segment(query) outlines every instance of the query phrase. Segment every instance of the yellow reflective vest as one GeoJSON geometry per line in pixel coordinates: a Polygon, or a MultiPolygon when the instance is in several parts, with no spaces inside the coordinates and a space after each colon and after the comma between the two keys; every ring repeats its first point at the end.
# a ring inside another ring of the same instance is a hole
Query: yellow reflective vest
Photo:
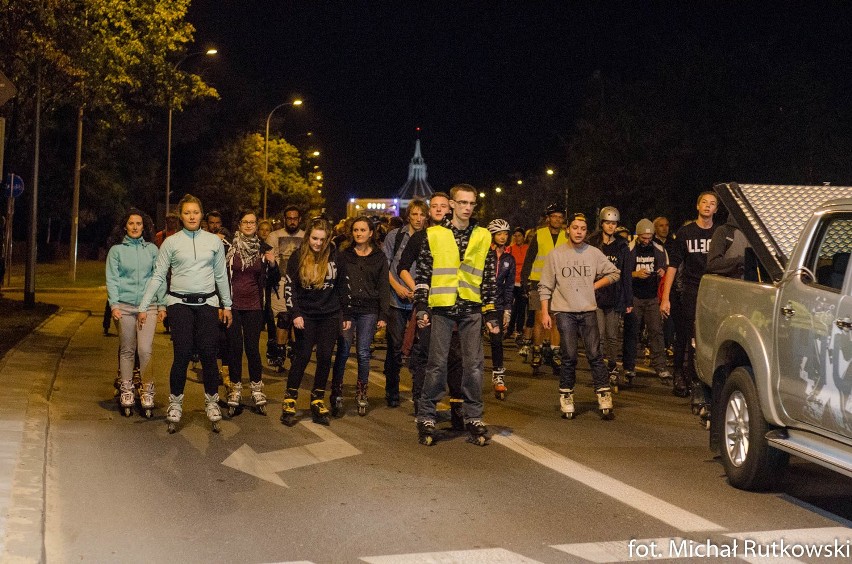
{"type": "Polygon", "coordinates": [[[427,237],[433,260],[433,266],[428,303],[430,307],[450,307],[456,303],[457,296],[471,302],[482,303],[480,292],[486,259],[491,243],[491,234],[486,228],[474,227],[462,261],[459,257],[459,249],[451,229],[441,226],[434,226],[427,229],[427,237]]]}
{"type": "Polygon", "coordinates": [[[551,232],[547,226],[536,231],[537,245],[537,254],[534,260],[529,279],[533,281],[540,281],[546,257],[555,247],[567,242],[567,238],[564,230],[560,229],[557,239],[556,245],[554,245],[551,232]]]}

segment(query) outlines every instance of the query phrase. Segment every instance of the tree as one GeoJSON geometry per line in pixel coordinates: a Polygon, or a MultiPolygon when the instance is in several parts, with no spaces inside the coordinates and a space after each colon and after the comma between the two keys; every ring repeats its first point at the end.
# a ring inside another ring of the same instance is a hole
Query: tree
{"type": "Polygon", "coordinates": [[[235,217],[238,211],[245,208],[260,210],[265,186],[268,200],[267,207],[271,216],[277,214],[287,205],[297,205],[304,210],[320,208],[324,201],[312,183],[301,175],[302,158],[297,148],[280,138],[269,138],[269,174],[267,179],[264,168],[265,156],[264,137],[257,133],[251,133],[238,137],[219,148],[209,160],[211,164],[199,169],[194,190],[207,209],[215,209],[230,217],[235,217]]]}

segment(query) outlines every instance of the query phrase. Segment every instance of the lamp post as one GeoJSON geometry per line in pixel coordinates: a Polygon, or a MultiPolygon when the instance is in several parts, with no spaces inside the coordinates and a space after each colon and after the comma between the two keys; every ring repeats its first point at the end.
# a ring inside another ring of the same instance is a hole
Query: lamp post
{"type": "MultiPolygon", "coordinates": [[[[170,189],[171,167],[172,132],[173,110],[172,98],[170,94],[168,115],[167,136],[167,151],[166,176],[165,199],[165,215],[168,215],[170,204],[170,189]]],[[[191,57],[201,55],[212,56],[218,53],[217,49],[212,48],[205,51],[200,51],[187,54],[174,65],[173,72],[176,73],[181,64],[191,57]]]]}
{"type": "Polygon", "coordinates": [[[269,113],[266,120],[265,137],[265,169],[263,203],[263,218],[267,219],[267,199],[269,179],[269,169],[268,158],[269,152],[268,148],[270,123],[272,115],[280,108],[284,106],[300,106],[304,103],[301,99],[297,99],[290,102],[286,102],[278,105],[269,113]]]}

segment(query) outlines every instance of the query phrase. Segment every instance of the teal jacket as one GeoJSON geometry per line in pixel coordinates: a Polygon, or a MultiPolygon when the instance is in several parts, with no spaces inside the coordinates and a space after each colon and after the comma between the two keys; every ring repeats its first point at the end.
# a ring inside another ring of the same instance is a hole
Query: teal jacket
{"type": "MultiPolygon", "coordinates": [[[[167,273],[171,272],[169,291],[179,294],[215,294],[206,299],[206,305],[230,309],[232,304],[229,283],[226,271],[225,250],[221,239],[216,235],[201,230],[193,231],[183,229],[165,239],[159,251],[152,276],[139,303],[139,311],[146,311],[149,304],[154,302],[157,292],[165,286],[167,273]]],[[[167,293],[164,299],[166,306],[182,303],[181,299],[167,293]]]]}
{"type": "MultiPolygon", "coordinates": [[[[145,241],[142,237],[135,239],[126,236],[122,242],[111,247],[108,254],[105,267],[106,284],[110,308],[114,308],[120,303],[136,306],[140,304],[147,284],[152,276],[158,252],[156,245],[150,242],[145,241]]],[[[164,305],[162,298],[165,292],[165,285],[159,288],[152,303],[159,305],[164,305]]]]}

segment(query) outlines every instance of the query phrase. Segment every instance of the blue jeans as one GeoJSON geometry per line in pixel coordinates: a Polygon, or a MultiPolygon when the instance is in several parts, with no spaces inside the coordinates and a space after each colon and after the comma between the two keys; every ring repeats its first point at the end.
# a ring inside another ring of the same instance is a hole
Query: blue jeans
{"type": "Polygon", "coordinates": [[[399,400],[399,391],[400,373],[402,365],[402,351],[403,339],[406,325],[411,314],[411,310],[390,307],[386,332],[386,341],[387,347],[384,368],[384,373],[386,380],[386,400],[399,400]]]}
{"type": "Polygon", "coordinates": [[[576,381],[576,369],[578,354],[578,340],[582,338],[587,358],[591,367],[595,390],[610,386],[606,367],[603,361],[600,344],[600,335],[598,329],[596,311],[588,312],[556,312],[554,315],[560,335],[560,351],[562,358],[562,364],[560,368],[560,389],[574,389],[576,381]]]}
{"type": "Polygon", "coordinates": [[[336,353],[333,368],[331,389],[332,395],[340,395],[346,363],[349,357],[352,341],[356,340],[356,351],[358,363],[357,381],[368,383],[371,356],[370,349],[375,334],[378,314],[374,313],[364,314],[352,314],[352,324],[348,330],[341,332],[337,339],[336,353]]]}
{"type": "Polygon", "coordinates": [[[419,401],[418,420],[436,420],[436,405],[445,394],[448,370],[447,361],[452,345],[453,329],[457,324],[462,363],[462,377],[461,388],[463,403],[463,414],[466,422],[475,419],[481,419],[483,411],[482,392],[482,376],[484,361],[482,342],[482,314],[476,313],[457,319],[432,314],[431,319],[431,332],[426,373],[422,395],[419,401]]]}

